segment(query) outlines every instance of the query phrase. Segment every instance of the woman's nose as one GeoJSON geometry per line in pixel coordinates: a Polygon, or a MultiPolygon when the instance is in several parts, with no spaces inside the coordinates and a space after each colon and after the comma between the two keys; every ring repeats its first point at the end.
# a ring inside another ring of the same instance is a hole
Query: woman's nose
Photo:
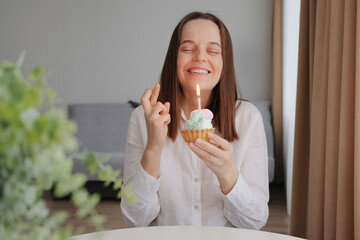
{"type": "Polygon", "coordinates": [[[206,56],[204,52],[201,50],[199,50],[195,52],[193,59],[193,61],[204,61],[206,60],[206,56]]]}

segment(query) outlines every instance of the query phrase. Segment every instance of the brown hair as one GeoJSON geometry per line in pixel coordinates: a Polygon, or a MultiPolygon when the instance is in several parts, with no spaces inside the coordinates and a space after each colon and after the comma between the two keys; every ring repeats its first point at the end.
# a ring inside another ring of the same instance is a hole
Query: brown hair
{"type": "Polygon", "coordinates": [[[232,41],[229,33],[226,27],[222,21],[212,14],[208,13],[192,12],[185,16],[177,25],[172,34],[168,50],[165,59],[160,79],[161,90],[159,96],[159,101],[164,102],[170,102],[170,111],[171,121],[169,125],[168,136],[175,142],[178,130],[181,111],[181,87],[177,77],[177,59],[183,26],[189,21],[197,19],[205,19],[214,22],[219,28],[221,41],[223,64],[223,69],[218,83],[213,89],[206,107],[214,113],[213,125],[220,131],[222,137],[231,142],[238,138],[235,126],[235,106],[238,96],[237,91],[233,57],[232,41]]]}

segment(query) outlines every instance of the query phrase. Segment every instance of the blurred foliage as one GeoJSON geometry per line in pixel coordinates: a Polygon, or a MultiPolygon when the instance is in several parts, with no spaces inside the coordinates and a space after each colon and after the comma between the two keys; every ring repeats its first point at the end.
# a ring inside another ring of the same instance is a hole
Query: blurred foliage
{"type": "MultiPolygon", "coordinates": [[[[87,177],[80,173],[72,174],[73,161],[71,157],[78,149],[78,142],[75,136],[78,126],[72,121],[68,120],[63,110],[54,107],[54,101],[56,97],[56,92],[46,85],[44,74],[44,68],[40,66],[36,67],[25,76],[23,64],[25,54],[22,54],[16,63],[5,61],[0,64],[0,239],[13,240],[33,240],[52,239],[57,240],[66,239],[79,230],[66,223],[68,214],[64,212],[50,213],[43,198],[43,192],[54,188],[54,195],[58,197],[71,195],[71,201],[77,208],[76,216],[81,217],[90,216],[90,223],[98,230],[103,230],[102,226],[105,218],[96,213],[95,208],[101,197],[97,194],[90,195],[84,187],[87,177]]],[[[121,173],[104,164],[107,159],[100,159],[93,153],[84,153],[84,162],[91,172],[98,175],[107,185],[113,182],[115,191],[121,189],[123,183],[119,177],[121,173]]]]}

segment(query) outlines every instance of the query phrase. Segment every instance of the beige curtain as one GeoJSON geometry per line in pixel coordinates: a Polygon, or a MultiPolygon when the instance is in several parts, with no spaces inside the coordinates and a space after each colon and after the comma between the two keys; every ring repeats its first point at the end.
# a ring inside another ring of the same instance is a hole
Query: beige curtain
{"type": "Polygon", "coordinates": [[[314,239],[360,239],[360,112],[360,0],[302,0],[301,4],[299,60],[297,103],[296,112],[292,206],[290,235],[314,239]]]}
{"type": "Polygon", "coordinates": [[[275,162],[275,182],[283,182],[283,162],[282,158],[283,154],[282,145],[283,132],[282,125],[283,125],[282,116],[283,109],[282,108],[282,66],[282,0],[274,0],[273,3],[272,42],[272,70],[271,75],[272,91],[272,115],[274,134],[275,150],[274,148],[275,162]]]}

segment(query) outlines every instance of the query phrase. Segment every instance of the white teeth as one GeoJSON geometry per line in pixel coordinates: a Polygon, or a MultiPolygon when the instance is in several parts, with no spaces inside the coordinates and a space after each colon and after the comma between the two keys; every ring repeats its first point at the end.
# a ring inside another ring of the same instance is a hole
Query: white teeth
{"type": "Polygon", "coordinates": [[[209,72],[207,70],[199,69],[191,69],[190,72],[195,73],[199,73],[206,74],[209,72]]]}

